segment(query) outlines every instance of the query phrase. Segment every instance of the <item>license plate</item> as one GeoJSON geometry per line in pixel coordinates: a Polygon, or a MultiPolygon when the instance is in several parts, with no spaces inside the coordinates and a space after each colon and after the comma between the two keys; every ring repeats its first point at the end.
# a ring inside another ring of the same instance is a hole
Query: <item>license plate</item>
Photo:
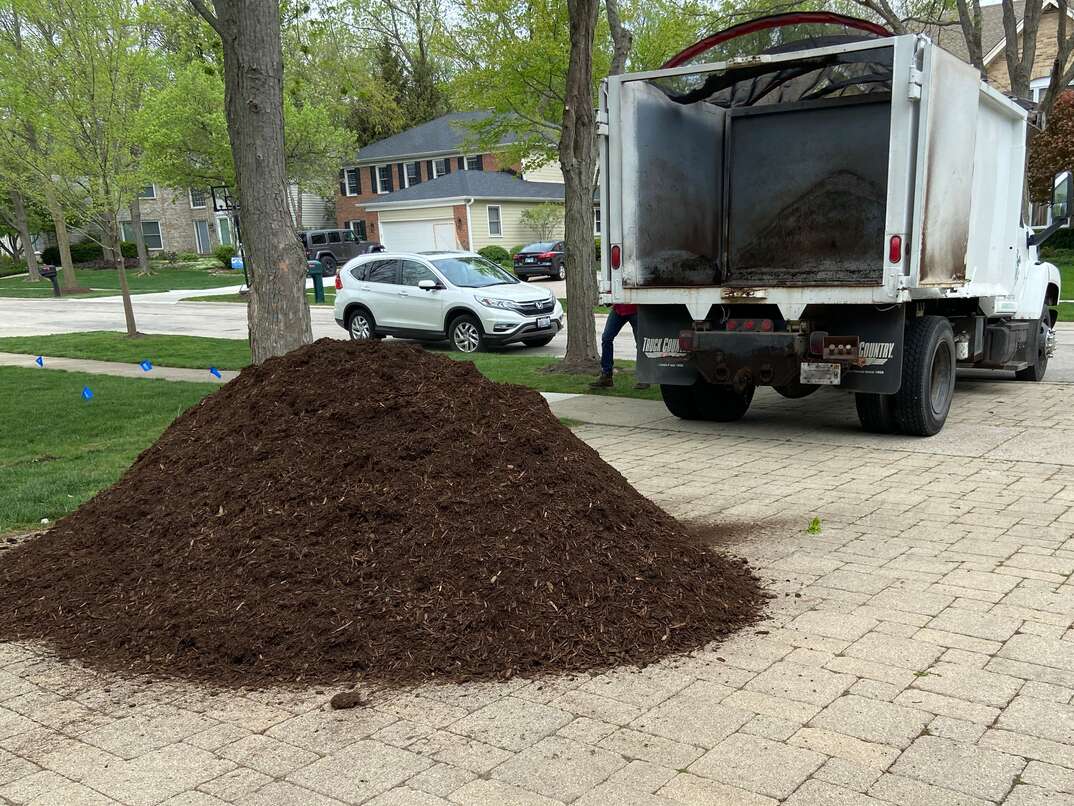
{"type": "Polygon", "coordinates": [[[801,363],[800,368],[800,382],[804,384],[833,385],[839,385],[841,378],[841,365],[837,363],[801,363]]]}
{"type": "Polygon", "coordinates": [[[535,258],[526,258],[524,262],[527,264],[532,264],[535,262],[535,258]]]}
{"type": "Polygon", "coordinates": [[[538,317],[536,325],[538,329],[545,329],[551,327],[551,321],[550,317],[538,317]]]}

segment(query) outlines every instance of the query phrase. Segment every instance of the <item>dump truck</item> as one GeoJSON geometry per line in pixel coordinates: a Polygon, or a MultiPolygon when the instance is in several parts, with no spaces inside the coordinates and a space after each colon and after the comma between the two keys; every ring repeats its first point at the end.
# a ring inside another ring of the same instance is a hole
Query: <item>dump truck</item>
{"type": "Polygon", "coordinates": [[[894,35],[867,21],[818,12],[784,15],[744,24],[697,44],[658,70],[607,77],[601,86],[598,115],[600,194],[604,223],[600,286],[603,301],[638,305],[638,381],[659,384],[666,408],[679,418],[733,421],[746,414],[757,386],[770,386],[787,398],[799,398],[827,385],[854,392],[859,420],[867,431],[927,436],[941,431],[950,409],[958,368],[1009,370],[1020,380],[1040,381],[1053,351],[1060,272],[1037,255],[1042,241],[1065,221],[1069,179],[1056,183],[1052,225],[1041,232],[1023,216],[1026,148],[1032,110],[983,82],[979,72],[922,35],[894,35]],[[716,44],[722,58],[697,61],[716,44]]]}

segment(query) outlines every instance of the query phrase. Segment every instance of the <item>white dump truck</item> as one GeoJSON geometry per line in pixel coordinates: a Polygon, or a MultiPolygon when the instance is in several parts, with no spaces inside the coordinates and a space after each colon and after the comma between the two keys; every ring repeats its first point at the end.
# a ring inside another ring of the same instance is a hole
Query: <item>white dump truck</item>
{"type": "MultiPolygon", "coordinates": [[[[1038,259],[1038,245],[1065,217],[1066,182],[1058,186],[1053,206],[1056,225],[1037,233],[1022,217],[1028,109],[982,82],[978,71],[920,35],[891,36],[873,24],[838,16],[835,36],[816,19],[834,14],[792,14],[738,26],[719,40],[727,58],[607,78],[602,85],[598,117],[603,234],[601,290],[604,301],[639,305],[638,379],[659,384],[668,410],[682,418],[730,421],[745,415],[757,386],[771,386],[786,397],[801,397],[825,385],[852,390],[862,426],[872,432],[932,435],[941,429],[949,413],[957,368],[1009,369],[1021,380],[1041,380],[1051,354],[1060,280],[1056,267],[1038,259]],[[796,42],[787,32],[794,26],[809,33],[796,42]]],[[[710,44],[703,40],[671,64],[694,58],[710,44]]]]}

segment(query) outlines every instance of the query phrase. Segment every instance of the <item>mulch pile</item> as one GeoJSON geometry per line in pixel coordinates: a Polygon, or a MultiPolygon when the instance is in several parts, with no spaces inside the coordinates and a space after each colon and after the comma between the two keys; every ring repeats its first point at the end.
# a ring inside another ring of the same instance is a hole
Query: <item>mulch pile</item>
{"type": "Polygon", "coordinates": [[[320,684],[360,680],[375,686],[488,679],[645,664],[716,640],[755,619],[764,596],[745,564],[711,551],[628,483],[554,416],[536,391],[486,381],[469,362],[457,362],[410,345],[322,341],[249,369],[179,417],[117,482],[43,534],[0,554],[0,640],[43,639],[61,656],[107,670],[189,679],[220,686],[320,684]]]}

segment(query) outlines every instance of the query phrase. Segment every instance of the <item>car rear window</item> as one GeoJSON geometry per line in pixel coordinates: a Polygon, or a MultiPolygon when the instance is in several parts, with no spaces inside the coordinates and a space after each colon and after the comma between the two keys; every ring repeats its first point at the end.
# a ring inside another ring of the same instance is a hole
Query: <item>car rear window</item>
{"type": "Polygon", "coordinates": [[[541,243],[536,243],[525,246],[520,252],[539,252],[552,251],[554,246],[554,242],[539,242],[541,243]]]}

